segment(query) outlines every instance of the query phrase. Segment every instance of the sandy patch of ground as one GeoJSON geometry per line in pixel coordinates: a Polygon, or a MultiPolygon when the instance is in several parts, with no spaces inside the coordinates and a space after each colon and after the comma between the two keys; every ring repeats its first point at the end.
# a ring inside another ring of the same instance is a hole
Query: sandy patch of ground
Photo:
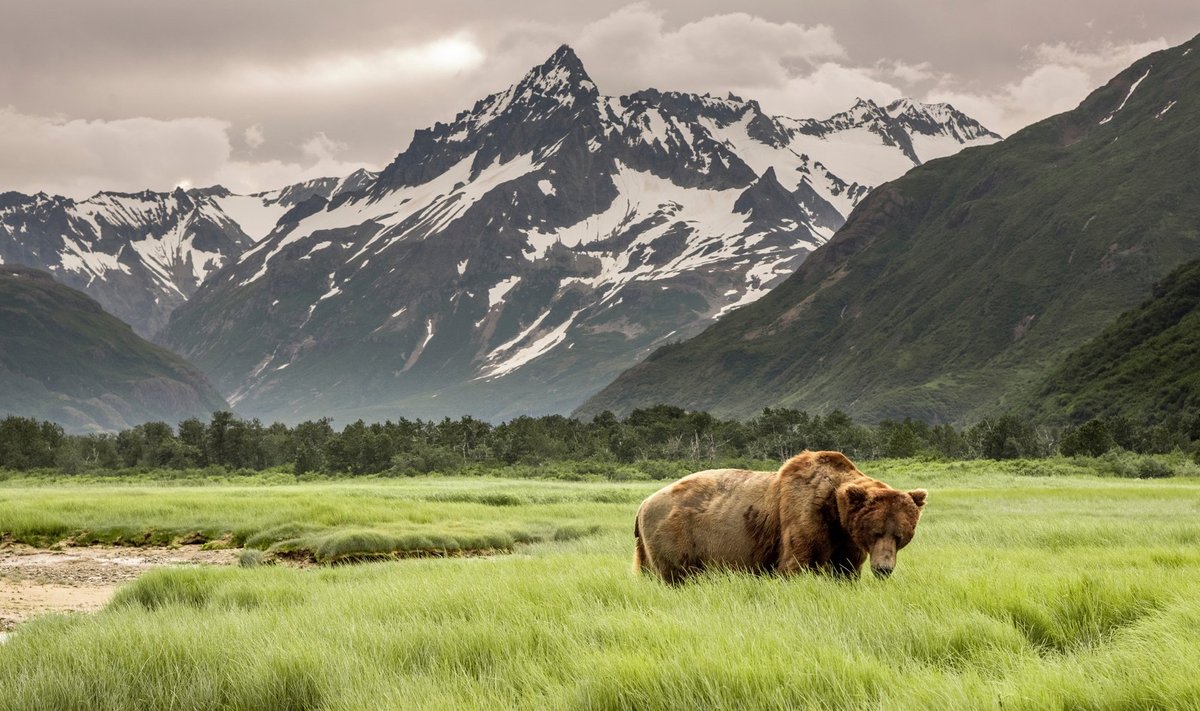
{"type": "Polygon", "coordinates": [[[18,544],[2,544],[0,548],[0,642],[4,633],[30,617],[43,613],[73,611],[96,611],[108,602],[119,584],[133,579],[151,568],[184,565],[230,565],[236,562],[237,550],[202,550],[200,545],[186,545],[175,548],[79,547],[68,547],[61,550],[46,550],[18,544]]]}

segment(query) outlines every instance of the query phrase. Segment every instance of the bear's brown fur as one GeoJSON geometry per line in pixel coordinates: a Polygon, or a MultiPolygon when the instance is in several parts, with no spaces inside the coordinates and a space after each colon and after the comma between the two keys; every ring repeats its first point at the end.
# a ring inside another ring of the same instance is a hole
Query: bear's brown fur
{"type": "Polygon", "coordinates": [[[806,569],[848,577],[858,577],[863,562],[870,556],[872,569],[883,578],[895,567],[896,552],[912,539],[927,495],[923,489],[904,493],[865,475],[841,452],[804,452],[787,461],[776,473],[731,469],[701,471],[678,480],[645,499],[638,510],[634,531],[636,541],[634,570],[650,570],[672,584],[708,567],[787,574],[806,569]]]}

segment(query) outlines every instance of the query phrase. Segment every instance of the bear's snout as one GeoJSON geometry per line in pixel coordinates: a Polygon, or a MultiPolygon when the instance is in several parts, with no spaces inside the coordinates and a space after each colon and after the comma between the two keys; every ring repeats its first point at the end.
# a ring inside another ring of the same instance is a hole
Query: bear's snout
{"type": "Polygon", "coordinates": [[[882,537],[876,541],[869,551],[871,567],[877,578],[884,579],[891,575],[896,564],[897,547],[894,539],[890,537],[882,537]]]}

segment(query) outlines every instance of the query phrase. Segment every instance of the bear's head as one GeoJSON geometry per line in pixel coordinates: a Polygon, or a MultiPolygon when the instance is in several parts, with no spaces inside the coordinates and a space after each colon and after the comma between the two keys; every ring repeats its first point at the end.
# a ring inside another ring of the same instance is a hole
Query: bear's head
{"type": "Polygon", "coordinates": [[[839,512],[843,525],[854,544],[869,554],[871,567],[876,576],[883,578],[891,574],[896,564],[897,551],[909,543],[913,537],[928,493],[922,489],[906,492],[888,488],[876,488],[870,489],[852,484],[839,489],[837,497],[839,512]]]}

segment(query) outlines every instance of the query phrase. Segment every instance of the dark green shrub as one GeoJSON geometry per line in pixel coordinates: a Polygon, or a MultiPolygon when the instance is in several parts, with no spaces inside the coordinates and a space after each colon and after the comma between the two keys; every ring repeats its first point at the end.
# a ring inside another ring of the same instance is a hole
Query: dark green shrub
{"type": "Polygon", "coordinates": [[[653,460],[640,462],[636,466],[644,472],[650,479],[659,480],[669,480],[676,479],[696,471],[685,462],[663,461],[653,460]]]}
{"type": "Polygon", "coordinates": [[[1169,478],[1174,476],[1174,471],[1166,462],[1148,457],[1143,457],[1141,461],[1136,466],[1137,478],[1143,479],[1162,478],[1169,478]]]}
{"type": "Polygon", "coordinates": [[[1071,428],[1064,432],[1060,444],[1060,453],[1065,456],[1088,456],[1097,457],[1102,455],[1115,447],[1116,443],[1109,422],[1093,419],[1076,428],[1071,428]]]}

